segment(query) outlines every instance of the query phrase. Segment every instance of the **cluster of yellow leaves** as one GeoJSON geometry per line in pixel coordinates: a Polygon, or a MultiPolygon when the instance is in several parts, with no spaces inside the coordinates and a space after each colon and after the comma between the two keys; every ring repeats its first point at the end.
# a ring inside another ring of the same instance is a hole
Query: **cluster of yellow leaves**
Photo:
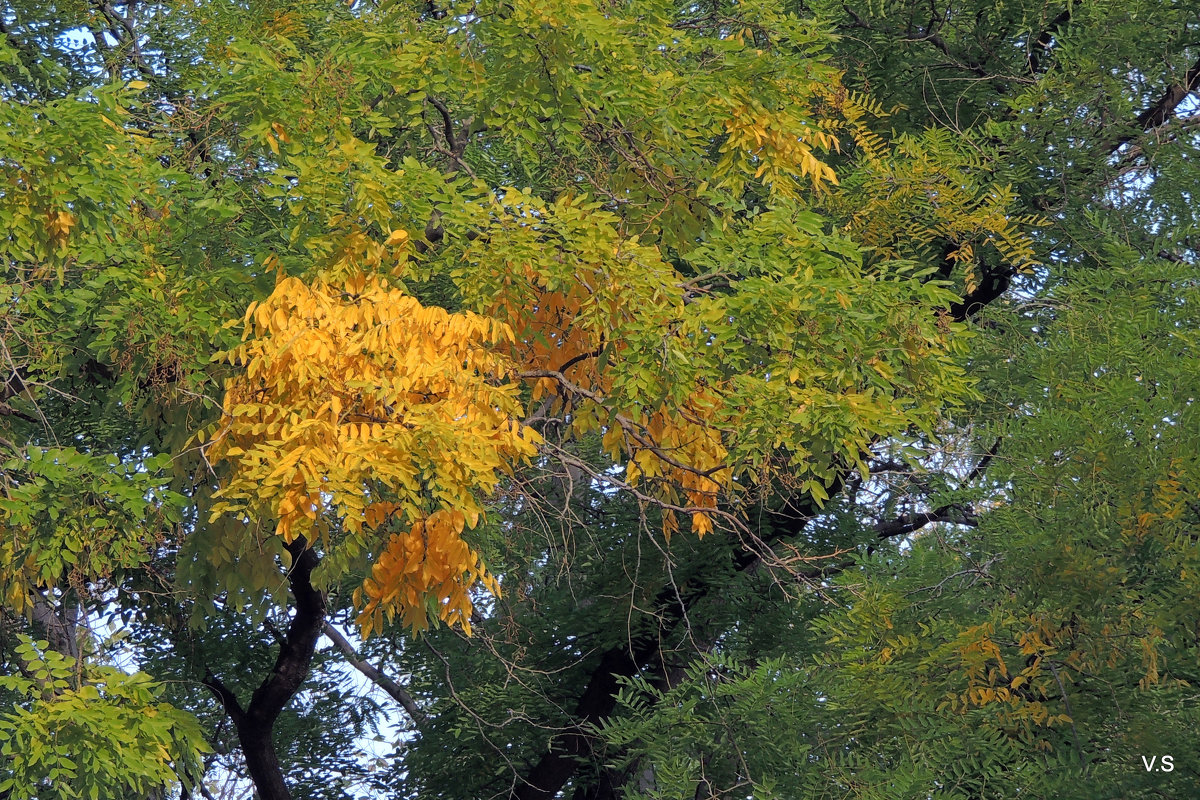
{"type": "Polygon", "coordinates": [[[506,325],[473,313],[451,314],[440,308],[426,307],[379,278],[359,273],[337,283],[281,277],[271,297],[247,309],[243,344],[222,356],[245,369],[227,381],[223,416],[206,451],[210,461],[229,463],[229,476],[211,512],[277,520],[277,532],[283,539],[328,537],[328,510],[341,518],[341,528],[351,536],[381,530],[394,515],[409,520],[438,520],[437,513],[452,513],[455,525],[414,527],[413,531],[450,531],[437,546],[405,547],[392,542],[385,571],[375,575],[366,595],[385,608],[399,608],[409,622],[420,619],[421,599],[429,593],[456,601],[444,616],[460,623],[470,612],[465,590],[483,575],[476,556],[457,537],[468,519],[473,527],[483,511],[479,497],[492,491],[512,460],[533,455],[540,437],[515,421],[520,412],[516,385],[506,382],[511,363],[496,347],[513,336],[506,325]],[[393,569],[401,557],[432,560],[409,563],[393,569]],[[447,591],[447,582],[458,584],[457,594],[447,591]],[[403,575],[403,586],[387,583],[403,575]]]}
{"type": "Polygon", "coordinates": [[[356,606],[366,599],[357,621],[364,636],[382,628],[384,614],[390,621],[399,613],[404,624],[417,631],[428,627],[427,602],[435,607],[439,617],[448,624],[460,626],[469,636],[472,605],[467,589],[478,582],[496,596],[500,595],[499,583],[487,572],[478,555],[460,538],[467,521],[463,512],[440,510],[413,524],[410,530],[394,535],[376,560],[371,573],[355,596],[356,606]]]}
{"type": "Polygon", "coordinates": [[[960,637],[958,651],[967,679],[974,684],[984,680],[993,681],[998,677],[1007,677],[1008,671],[1001,650],[994,640],[994,625],[987,623],[968,628],[960,637]]]}
{"type": "MultiPolygon", "coordinates": [[[[552,374],[533,378],[532,398],[535,403],[557,393],[576,406],[574,430],[579,434],[600,427],[600,416],[611,418],[602,442],[613,460],[627,460],[627,482],[633,487],[642,482],[654,482],[660,500],[690,509],[693,532],[701,536],[714,530],[708,509],[716,509],[718,492],[729,485],[730,471],[724,466],[728,454],[717,431],[704,423],[721,401],[712,390],[697,390],[682,408],[663,407],[643,419],[639,411],[610,408],[606,402],[612,387],[613,373],[599,368],[596,356],[605,349],[611,362],[618,361],[626,346],[621,341],[606,341],[603,332],[618,328],[623,318],[636,312],[636,304],[624,302],[618,286],[600,269],[581,265],[579,279],[559,289],[545,288],[529,265],[524,270],[535,300],[519,305],[507,294],[489,312],[510,321],[520,334],[511,351],[514,359],[536,375],[552,374]],[[602,298],[588,288],[602,284],[607,289],[602,298]]],[[[673,510],[666,508],[663,518],[664,533],[668,538],[678,527],[673,510]]]]}
{"type": "Polygon", "coordinates": [[[1077,674],[1115,668],[1123,661],[1140,657],[1145,673],[1139,684],[1144,688],[1159,682],[1157,645],[1163,632],[1141,620],[1132,620],[1128,629],[1119,630],[1108,624],[1098,631],[1091,630],[1086,621],[1073,615],[1064,620],[1033,614],[1004,626],[1008,630],[998,631],[994,624],[986,623],[968,628],[962,632],[954,646],[964,670],[967,686],[960,692],[951,693],[940,707],[957,710],[1001,704],[1000,720],[1032,736],[1030,725],[1048,727],[1072,722],[1070,716],[1061,712],[1063,686],[1072,684],[1077,674]],[[997,642],[997,637],[1015,637],[1015,646],[1009,654],[1011,658],[1019,655],[1021,668],[1010,673],[1003,651],[997,642]]]}
{"type": "Polygon", "coordinates": [[[47,220],[46,227],[52,241],[61,242],[66,240],[69,235],[71,227],[76,224],[76,220],[73,214],[67,211],[51,211],[47,213],[47,220]]]}
{"type": "MultiPolygon", "coordinates": [[[[530,369],[549,367],[555,371],[570,367],[573,382],[603,391],[607,388],[605,378],[597,372],[592,355],[604,344],[601,331],[618,327],[622,315],[631,311],[615,303],[601,309],[587,287],[608,278],[598,270],[588,270],[580,279],[558,289],[549,289],[541,283],[530,265],[523,268],[534,302],[519,303],[510,295],[505,295],[489,310],[492,316],[510,321],[520,335],[512,344],[510,351],[515,361],[530,369]],[[597,324],[589,324],[580,318],[584,310],[597,324]]],[[[544,377],[534,380],[532,399],[536,402],[559,388],[555,377],[544,377]]],[[[611,283],[607,289],[617,295],[611,283]]]]}
{"type": "Polygon", "coordinates": [[[732,108],[730,116],[723,124],[727,137],[721,148],[722,158],[717,167],[718,174],[729,176],[724,180],[729,181],[736,175],[752,171],[755,178],[760,178],[776,193],[785,197],[795,197],[798,193],[793,176],[810,178],[814,190],[819,190],[826,184],[838,185],[834,170],[814,155],[813,145],[825,152],[839,148],[839,142],[834,136],[812,124],[801,125],[784,114],[773,114],[744,105],[732,108]]]}
{"type": "Polygon", "coordinates": [[[345,281],[351,284],[358,280],[363,272],[390,274],[396,276],[400,275],[407,260],[408,233],[401,229],[393,231],[381,242],[363,230],[343,215],[334,215],[329,224],[334,228],[333,232],[308,237],[305,241],[306,249],[322,262],[321,274],[328,281],[345,281]]]}
{"type": "MultiPolygon", "coordinates": [[[[961,266],[965,292],[977,290],[985,250],[992,247],[1008,267],[1025,272],[1037,265],[1034,243],[1027,230],[1043,223],[1038,217],[1014,215],[1015,195],[1011,186],[996,184],[990,178],[995,166],[976,149],[970,149],[943,131],[928,131],[922,138],[902,137],[887,144],[862,123],[860,107],[848,124],[861,159],[858,171],[862,189],[829,198],[831,204],[849,217],[844,229],[881,257],[900,259],[936,255],[961,266]],[[933,254],[928,247],[939,240],[953,246],[948,253],[933,254]]],[[[848,101],[844,104],[848,111],[854,105],[848,101]]]]}
{"type": "MultiPolygon", "coordinates": [[[[730,485],[731,472],[727,465],[728,453],[717,431],[703,422],[720,401],[712,391],[702,390],[694,393],[682,409],[661,409],[652,414],[643,428],[613,427],[605,437],[605,444],[615,459],[624,448],[631,454],[626,469],[626,481],[634,487],[644,480],[664,479],[668,498],[678,500],[690,510],[692,531],[701,537],[714,530],[710,511],[717,507],[718,493],[730,485]]],[[[668,538],[677,528],[676,515],[668,508],[663,517],[664,533],[668,538]]]]}
{"type": "Polygon", "coordinates": [[[1185,487],[1187,476],[1183,462],[1177,458],[1171,460],[1166,473],[1155,482],[1149,498],[1136,498],[1130,505],[1120,508],[1125,521],[1123,528],[1124,538],[1130,542],[1141,542],[1151,535],[1164,535],[1170,528],[1179,526],[1177,522],[1186,512],[1188,503],[1193,500],[1196,493],[1188,491],[1185,487]]]}
{"type": "Polygon", "coordinates": [[[37,586],[37,573],[34,553],[30,552],[19,558],[21,532],[18,528],[6,526],[0,529],[0,586],[3,592],[2,600],[7,608],[11,609],[18,614],[25,614],[30,604],[30,586],[37,586]]]}
{"type": "Polygon", "coordinates": [[[999,711],[999,720],[1008,729],[1019,731],[1027,739],[1035,738],[1033,726],[1049,727],[1059,724],[1069,724],[1072,720],[1067,714],[1053,713],[1059,694],[1049,685],[1053,678],[1040,674],[1041,651],[1020,674],[1010,675],[1002,650],[995,640],[996,626],[988,622],[963,630],[954,646],[965,672],[967,686],[962,691],[950,693],[938,709],[964,712],[969,709],[996,706],[999,711]]]}

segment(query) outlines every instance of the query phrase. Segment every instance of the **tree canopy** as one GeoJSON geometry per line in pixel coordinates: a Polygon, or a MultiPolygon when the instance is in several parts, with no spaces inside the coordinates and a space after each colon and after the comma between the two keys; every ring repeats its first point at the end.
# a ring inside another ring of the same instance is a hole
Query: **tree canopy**
{"type": "Polygon", "coordinates": [[[539,0],[193,3],[16,0],[0,8],[0,252],[4,273],[0,377],[0,800],[197,797],[326,800],[366,798],[1150,798],[1200,795],[1200,546],[1200,213],[1191,193],[1200,182],[1200,8],[1173,0],[1038,2],[539,0]]]}

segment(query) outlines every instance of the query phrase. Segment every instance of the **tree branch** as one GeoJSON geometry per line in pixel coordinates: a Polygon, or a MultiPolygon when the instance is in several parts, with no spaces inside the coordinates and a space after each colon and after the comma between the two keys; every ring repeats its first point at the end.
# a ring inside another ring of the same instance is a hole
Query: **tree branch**
{"type": "Polygon", "coordinates": [[[151,82],[157,82],[158,77],[145,61],[141,48],[138,34],[133,24],[132,13],[132,4],[126,4],[126,15],[121,15],[115,8],[111,0],[101,0],[92,4],[108,24],[108,30],[120,46],[126,46],[133,65],[141,75],[151,82]]]}
{"type": "Polygon", "coordinates": [[[932,523],[943,522],[974,527],[978,522],[977,518],[972,510],[957,504],[951,504],[931,511],[903,514],[894,519],[875,524],[876,537],[881,540],[912,533],[932,523]]]}
{"type": "Polygon", "coordinates": [[[233,692],[206,667],[203,684],[210,689],[235,725],[240,725],[245,718],[245,712],[233,692]]]}
{"type": "Polygon", "coordinates": [[[427,722],[427,716],[402,686],[360,656],[346,638],[330,622],[326,621],[322,631],[344,655],[348,663],[382,689],[401,705],[419,728],[427,722]]]}
{"type": "Polygon", "coordinates": [[[434,97],[427,97],[428,102],[436,108],[442,118],[444,131],[444,136],[447,147],[453,155],[457,158],[461,157],[461,150],[454,131],[454,126],[451,115],[446,105],[440,100],[434,97]]]}
{"type": "Polygon", "coordinates": [[[1051,42],[1060,29],[1070,21],[1072,11],[1068,10],[1061,11],[1038,36],[1030,49],[1027,61],[1029,72],[1035,75],[1041,71],[1041,55],[1049,55],[1051,42]]]}
{"type": "MultiPolygon", "coordinates": [[[[631,636],[625,646],[609,649],[602,654],[593,668],[573,712],[574,725],[551,740],[548,750],[519,779],[510,796],[511,800],[552,800],[579,768],[583,758],[591,752],[593,740],[587,730],[610,715],[616,707],[616,695],[620,677],[632,677],[644,670],[664,663],[661,649],[667,633],[685,622],[686,616],[698,601],[710,593],[710,587],[702,581],[682,598],[674,586],[661,590],[651,605],[658,624],[631,636]]],[[[811,498],[806,496],[803,505],[785,518],[789,524],[777,529],[771,539],[775,540],[796,535],[819,511],[811,498]]],[[[732,570],[744,573],[762,563],[762,556],[743,544],[733,554],[732,570]]],[[[821,573],[833,574],[837,567],[825,567],[821,573]]]]}
{"type": "Polygon", "coordinates": [[[1143,130],[1147,131],[1162,125],[1173,115],[1175,110],[1190,93],[1200,87],[1200,58],[1188,69],[1182,84],[1173,84],[1167,89],[1157,102],[1142,112],[1137,119],[1137,123],[1143,130]]]}
{"type": "Polygon", "coordinates": [[[296,610],[270,676],[254,693],[247,714],[265,720],[274,720],[299,688],[307,674],[315,648],[323,627],[325,604],[324,596],[311,585],[310,578],[319,561],[317,554],[307,546],[307,541],[302,535],[286,546],[294,562],[288,574],[288,581],[296,602],[296,610]]]}
{"type": "Polygon", "coordinates": [[[994,459],[1000,448],[1003,441],[1003,437],[997,437],[993,443],[964,479],[962,485],[968,484],[981,476],[994,459]]]}
{"type": "Polygon", "coordinates": [[[949,310],[950,317],[955,321],[962,322],[973,316],[1006,292],[1011,284],[1013,274],[1011,270],[993,271],[985,269],[984,274],[975,290],[964,295],[962,300],[951,304],[949,310]]]}
{"type": "Polygon", "coordinates": [[[1170,85],[1158,100],[1138,115],[1135,122],[1137,130],[1133,132],[1127,132],[1118,137],[1109,148],[1110,155],[1140,134],[1158,128],[1170,120],[1177,108],[1189,94],[1200,88],[1200,58],[1188,69],[1182,83],[1170,85]]]}

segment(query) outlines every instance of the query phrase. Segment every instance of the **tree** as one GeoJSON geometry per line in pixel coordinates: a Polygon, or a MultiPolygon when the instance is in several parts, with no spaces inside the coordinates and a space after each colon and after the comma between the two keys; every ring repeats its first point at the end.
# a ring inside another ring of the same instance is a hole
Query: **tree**
{"type": "Polygon", "coordinates": [[[5,365],[0,426],[6,453],[0,546],[6,739],[0,797],[153,796],[177,782],[184,797],[214,794],[218,775],[246,776],[260,797],[493,797],[1148,796],[1197,788],[1187,737],[1195,725],[1196,323],[1194,91],[1200,84],[1195,12],[1178,4],[798,3],[505,3],[16,5],[0,13],[5,365]],[[351,670],[385,691],[385,704],[345,690],[351,670]],[[394,740],[387,758],[354,755],[372,732],[394,740]],[[1137,757],[1170,754],[1173,772],[1147,772],[1137,757]]]}

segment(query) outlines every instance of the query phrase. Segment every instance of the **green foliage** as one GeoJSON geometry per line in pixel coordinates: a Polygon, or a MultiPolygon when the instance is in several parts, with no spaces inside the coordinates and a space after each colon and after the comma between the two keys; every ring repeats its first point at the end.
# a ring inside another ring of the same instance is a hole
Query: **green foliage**
{"type": "Polygon", "coordinates": [[[0,716],[0,756],[0,792],[17,800],[33,798],[108,798],[146,792],[176,782],[180,776],[196,775],[200,756],[209,749],[193,715],[157,700],[163,689],[143,672],[129,674],[110,666],[85,667],[47,648],[49,642],[24,639],[12,649],[21,674],[0,676],[0,697],[16,700],[11,709],[0,716]]]}
{"type": "Polygon", "coordinates": [[[422,797],[1129,798],[1200,795],[1195,751],[1200,507],[1197,99],[1200,69],[1194,8],[1171,0],[771,2],[529,0],[203,3],[13,2],[0,18],[0,590],[0,698],[0,797],[146,797],[184,780],[234,797],[249,781],[228,697],[212,702],[213,674],[239,703],[252,703],[294,650],[297,533],[324,559],[313,577],[331,620],[398,608],[408,628],[376,614],[353,662],[319,649],[307,682],[272,722],[279,767],[295,798],[422,797]],[[473,630],[412,632],[413,623],[442,616],[473,630]],[[123,629],[124,646],[80,634],[83,625],[123,629]],[[1139,759],[1168,753],[1174,772],[1148,772],[1139,759]],[[394,681],[368,693],[365,663],[394,681]]]}
{"type": "Polygon", "coordinates": [[[24,610],[33,587],[54,589],[101,579],[136,568],[148,561],[151,550],[169,532],[173,523],[179,522],[183,496],[164,488],[169,479],[161,474],[171,458],[162,454],[137,463],[121,462],[118,457],[89,455],[70,448],[29,448],[22,457],[4,463],[6,497],[0,500],[0,522],[6,535],[0,546],[0,579],[5,597],[16,611],[24,610]]]}
{"type": "Polygon", "coordinates": [[[821,755],[814,752],[822,743],[811,733],[820,700],[813,690],[808,670],[798,669],[788,658],[767,659],[751,667],[717,653],[691,665],[665,690],[655,681],[640,677],[626,681],[617,696],[622,715],[601,725],[599,733],[614,753],[614,767],[635,774],[633,798],[665,798],[695,796],[699,784],[724,787],[746,782],[741,790],[756,797],[773,798],[815,794],[828,775],[821,755]],[[652,775],[636,775],[642,763],[653,764],[652,775]]]}

